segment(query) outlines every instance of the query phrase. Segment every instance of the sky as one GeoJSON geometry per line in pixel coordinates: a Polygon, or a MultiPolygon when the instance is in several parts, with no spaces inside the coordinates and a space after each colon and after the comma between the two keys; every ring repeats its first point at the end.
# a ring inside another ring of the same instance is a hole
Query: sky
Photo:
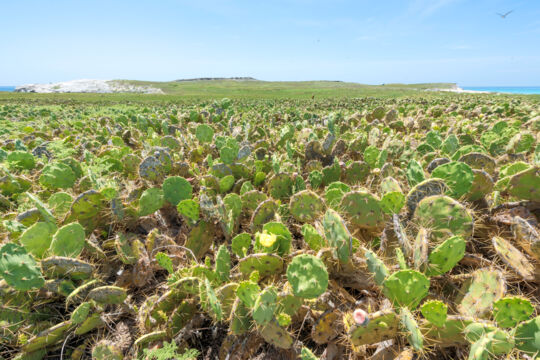
{"type": "Polygon", "coordinates": [[[248,76],[263,80],[338,80],[370,84],[393,83],[455,82],[462,86],[540,86],[540,0],[290,0],[64,0],[1,0],[0,5],[0,85],[14,85],[56,82],[77,79],[128,79],[166,81],[184,78],[248,76]],[[504,20],[496,12],[504,13],[513,10],[504,20]]]}

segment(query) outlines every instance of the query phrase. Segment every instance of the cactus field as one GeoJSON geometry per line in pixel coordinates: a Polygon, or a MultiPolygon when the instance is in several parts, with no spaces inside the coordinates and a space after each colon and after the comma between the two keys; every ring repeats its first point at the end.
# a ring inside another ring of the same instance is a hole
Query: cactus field
{"type": "Polygon", "coordinates": [[[327,360],[350,359],[540,359],[540,101],[539,97],[419,92],[415,95],[336,98],[235,98],[137,101],[77,102],[61,96],[0,101],[0,359],[36,360],[43,359],[145,360],[192,359],[248,360],[277,359],[327,360]]]}

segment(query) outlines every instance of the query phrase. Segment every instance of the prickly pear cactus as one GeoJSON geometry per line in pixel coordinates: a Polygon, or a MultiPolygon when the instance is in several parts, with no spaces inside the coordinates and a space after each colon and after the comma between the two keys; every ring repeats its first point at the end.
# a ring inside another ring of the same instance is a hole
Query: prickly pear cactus
{"type": "Polygon", "coordinates": [[[123,288],[115,286],[101,286],[103,287],[98,287],[91,290],[88,294],[89,299],[101,304],[119,304],[123,303],[127,296],[127,291],[123,288]]]}
{"type": "Polygon", "coordinates": [[[433,249],[429,255],[428,262],[427,275],[432,276],[441,275],[451,270],[465,255],[466,243],[463,237],[459,236],[452,236],[433,249]]]}
{"type": "Polygon", "coordinates": [[[55,225],[51,223],[43,222],[38,222],[33,225],[24,231],[19,240],[20,244],[23,245],[26,250],[35,257],[39,258],[43,257],[46,252],[49,248],[51,243],[53,234],[55,233],[57,229],[55,225]]]}
{"type": "Polygon", "coordinates": [[[423,181],[417,184],[411,189],[407,195],[406,200],[406,205],[408,210],[411,215],[413,214],[419,202],[423,199],[430,196],[438,195],[442,195],[448,191],[448,187],[442,179],[431,178],[423,181]]]}
{"type": "Polygon", "coordinates": [[[436,326],[440,327],[444,327],[447,317],[447,312],[448,308],[446,304],[438,300],[431,300],[424,303],[421,308],[421,312],[425,319],[436,326]]]}
{"type": "Polygon", "coordinates": [[[311,255],[304,254],[304,255],[295,256],[287,268],[287,280],[291,285],[294,295],[300,297],[308,299],[316,298],[325,292],[328,286],[328,273],[324,264],[321,260],[311,255]]]}
{"type": "Polygon", "coordinates": [[[307,222],[311,222],[317,218],[323,209],[323,204],[321,200],[318,195],[313,192],[309,190],[303,190],[293,195],[290,200],[289,207],[291,215],[298,221],[303,223],[307,222]]]}
{"type": "Polygon", "coordinates": [[[510,178],[508,190],[509,193],[519,199],[540,202],[540,166],[536,166],[526,170],[518,173],[514,175],[510,178]]]}
{"type": "Polygon", "coordinates": [[[334,249],[336,257],[343,263],[347,262],[352,252],[352,237],[349,232],[342,219],[337,212],[331,209],[328,209],[325,214],[322,222],[326,239],[329,245],[334,249]]]}
{"type": "Polygon", "coordinates": [[[476,271],[472,274],[472,278],[464,283],[460,292],[463,295],[458,306],[458,311],[464,315],[476,317],[483,317],[493,308],[493,303],[503,297],[506,291],[506,286],[503,275],[500,271],[496,270],[481,269],[476,271]]]}
{"type": "Polygon", "coordinates": [[[401,328],[403,329],[410,345],[417,351],[422,351],[423,347],[423,336],[414,317],[410,311],[410,310],[404,307],[400,309],[399,317],[401,328]]]}
{"type": "Polygon", "coordinates": [[[520,276],[525,280],[532,281],[535,277],[535,267],[523,253],[515,247],[508,241],[498,236],[494,236],[492,239],[493,248],[498,256],[509,268],[520,276]]]}
{"type": "Polygon", "coordinates": [[[184,178],[179,176],[171,176],[164,180],[162,187],[164,199],[169,203],[174,206],[176,206],[183,200],[191,199],[192,195],[192,187],[190,183],[184,178]]]}
{"type": "Polygon", "coordinates": [[[50,246],[51,253],[57,256],[71,257],[76,258],[83,250],[85,242],[85,232],[83,227],[79,223],[75,222],[64,226],[59,229],[58,230],[53,237],[50,246]]]}
{"type": "Polygon", "coordinates": [[[439,242],[448,237],[454,235],[458,235],[467,239],[472,236],[473,226],[473,218],[469,210],[455,200],[447,196],[441,195],[437,195],[425,198],[418,204],[414,214],[414,219],[419,225],[432,230],[431,237],[434,241],[439,242]]]}
{"type": "Polygon", "coordinates": [[[50,163],[43,168],[42,173],[39,179],[40,184],[45,187],[51,189],[68,189],[73,187],[76,180],[76,176],[68,165],[61,163],[50,163]]]}
{"type": "Polygon", "coordinates": [[[138,212],[139,216],[144,216],[149,215],[160,209],[163,205],[165,200],[163,190],[158,188],[151,188],[144,191],[139,200],[139,210],[138,212]]]}
{"type": "Polygon", "coordinates": [[[363,191],[353,191],[344,195],[340,205],[340,207],[352,225],[369,230],[375,230],[384,227],[385,215],[380,205],[380,200],[370,193],[363,191]]]}
{"type": "Polygon", "coordinates": [[[283,260],[278,256],[274,254],[252,254],[240,260],[238,264],[240,272],[248,277],[253,271],[258,271],[261,277],[264,277],[281,273],[283,270],[283,260]]]}
{"type": "Polygon", "coordinates": [[[390,310],[386,310],[369,314],[369,321],[362,325],[354,322],[352,315],[346,314],[343,321],[345,325],[351,343],[356,346],[378,343],[395,337],[399,331],[399,319],[396,313],[390,310]]]}
{"type": "Polygon", "coordinates": [[[268,287],[261,292],[257,297],[254,304],[253,309],[253,318],[257,324],[262,326],[266,325],[273,319],[277,306],[277,293],[276,289],[272,287],[268,287]]]}
{"type": "Polygon", "coordinates": [[[0,275],[7,283],[7,284],[20,291],[26,291],[42,287],[45,283],[40,270],[32,257],[28,254],[24,248],[16,244],[10,243],[3,245],[0,249],[0,275]]]}
{"type": "Polygon", "coordinates": [[[534,309],[529,300],[516,296],[512,296],[510,297],[505,297],[500,299],[493,304],[493,315],[494,319],[500,327],[506,328],[515,327],[520,322],[528,319],[533,313],[534,309]]]}
{"type": "Polygon", "coordinates": [[[384,281],[388,276],[389,272],[383,261],[379,259],[375,253],[369,250],[366,250],[365,255],[366,260],[369,271],[372,273],[375,281],[379,286],[382,286],[384,281]]]}
{"type": "Polygon", "coordinates": [[[383,283],[383,294],[397,307],[407,307],[410,309],[415,309],[418,305],[428,293],[430,282],[428,278],[420,272],[413,270],[400,270],[390,275],[383,283]]]}
{"type": "Polygon", "coordinates": [[[540,351],[540,344],[537,339],[539,338],[540,334],[540,317],[536,317],[532,319],[521,323],[516,327],[514,334],[516,348],[530,356],[536,356],[540,351]]]}
{"type": "Polygon", "coordinates": [[[474,174],[469,165],[458,161],[451,162],[441,165],[434,169],[431,175],[434,178],[438,178],[443,179],[448,186],[450,191],[449,194],[453,197],[457,199],[466,194],[470,190],[474,180],[474,174]]]}

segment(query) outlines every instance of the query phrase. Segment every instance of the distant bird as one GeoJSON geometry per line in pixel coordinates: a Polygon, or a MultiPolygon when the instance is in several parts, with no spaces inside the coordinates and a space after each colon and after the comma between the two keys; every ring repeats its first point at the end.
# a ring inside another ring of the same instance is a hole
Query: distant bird
{"type": "Polygon", "coordinates": [[[500,16],[503,19],[505,19],[508,15],[514,11],[515,10],[511,10],[505,13],[506,14],[496,13],[496,14],[500,16]]]}

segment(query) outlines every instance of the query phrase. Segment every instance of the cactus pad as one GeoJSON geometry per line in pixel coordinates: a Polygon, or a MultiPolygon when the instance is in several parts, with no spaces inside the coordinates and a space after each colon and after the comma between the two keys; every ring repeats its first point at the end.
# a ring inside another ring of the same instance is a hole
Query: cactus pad
{"type": "Polygon", "coordinates": [[[405,307],[400,309],[399,317],[400,321],[401,327],[405,332],[409,343],[416,351],[422,351],[423,347],[423,336],[419,329],[418,325],[411,312],[405,307]]]}
{"type": "Polygon", "coordinates": [[[279,348],[283,349],[287,349],[291,348],[293,341],[292,337],[288,334],[286,330],[282,328],[275,322],[270,322],[259,330],[260,335],[262,336],[265,341],[279,348]]]}
{"type": "Polygon", "coordinates": [[[516,348],[530,356],[536,356],[540,351],[540,316],[539,316],[525,322],[520,323],[516,328],[514,334],[516,348]]]}
{"type": "Polygon", "coordinates": [[[275,289],[270,287],[263,290],[257,297],[254,304],[253,309],[253,318],[257,324],[263,326],[269,323],[273,319],[277,306],[277,293],[275,289]]]}
{"type": "Polygon", "coordinates": [[[311,338],[318,344],[325,344],[337,337],[340,329],[338,325],[340,320],[338,311],[328,311],[322,314],[316,321],[312,328],[311,333],[311,338]]]}
{"type": "Polygon", "coordinates": [[[166,201],[176,207],[180,201],[192,198],[192,187],[190,183],[184,178],[179,176],[172,176],[165,179],[162,186],[164,197],[166,201]]]}
{"type": "Polygon", "coordinates": [[[343,220],[335,210],[328,209],[325,214],[322,223],[326,239],[329,245],[334,249],[335,255],[341,262],[346,263],[348,260],[352,252],[352,238],[343,220]]]}
{"type": "Polygon", "coordinates": [[[492,239],[493,246],[496,253],[503,261],[511,269],[525,280],[532,281],[535,277],[535,267],[522,252],[515,247],[508,241],[495,235],[492,239]]]}
{"type": "Polygon", "coordinates": [[[306,222],[310,222],[317,218],[323,209],[323,204],[321,200],[318,195],[313,192],[309,190],[303,190],[293,195],[290,200],[289,207],[291,215],[298,221],[303,223],[306,222]]]}
{"type": "Polygon", "coordinates": [[[340,205],[340,207],[344,212],[350,223],[361,228],[372,230],[378,229],[384,226],[385,215],[381,208],[379,199],[370,193],[363,191],[353,191],[344,195],[340,205]]]}
{"type": "Polygon", "coordinates": [[[83,227],[78,222],[73,222],[60,228],[55,234],[50,245],[50,249],[52,254],[59,256],[71,257],[76,258],[83,250],[85,242],[85,232],[83,227]]]}
{"type": "Polygon", "coordinates": [[[520,322],[528,319],[533,313],[534,309],[529,300],[515,296],[502,298],[495,302],[493,306],[493,315],[494,319],[500,327],[515,327],[520,322]]]}
{"type": "Polygon", "coordinates": [[[366,260],[369,271],[373,274],[376,285],[382,286],[384,281],[388,276],[388,270],[384,263],[377,257],[375,253],[369,250],[366,250],[365,255],[366,260]]]}
{"type": "Polygon", "coordinates": [[[469,191],[466,196],[469,201],[474,201],[479,200],[483,198],[492,192],[494,185],[493,179],[491,177],[488,173],[482,170],[473,169],[474,179],[471,187],[469,191]]]}
{"type": "Polygon", "coordinates": [[[521,200],[528,200],[538,202],[540,202],[540,166],[536,166],[526,170],[518,173],[512,176],[510,179],[508,191],[510,194],[521,200]]]}
{"type": "Polygon", "coordinates": [[[57,230],[55,225],[51,223],[41,222],[37,222],[26,230],[21,236],[19,241],[30,254],[37,258],[43,257],[45,253],[49,248],[52,240],[53,235],[57,230]]]}
{"type": "Polygon", "coordinates": [[[432,178],[423,181],[419,183],[412,188],[407,195],[406,200],[407,209],[412,216],[419,202],[423,199],[427,197],[437,195],[441,195],[448,191],[448,187],[447,186],[442,179],[432,178]]]}
{"type": "Polygon", "coordinates": [[[294,295],[300,297],[309,299],[316,298],[325,292],[328,286],[328,273],[324,264],[321,260],[311,255],[304,254],[294,257],[287,269],[287,279],[291,285],[294,295]]]}
{"type": "Polygon", "coordinates": [[[496,270],[481,269],[476,271],[472,274],[472,278],[464,283],[461,290],[462,298],[458,306],[458,310],[461,314],[476,317],[483,317],[492,309],[493,303],[502,297],[506,291],[506,286],[503,275],[500,271],[496,270]]]}
{"type": "Polygon", "coordinates": [[[278,205],[274,201],[269,199],[270,200],[263,201],[256,209],[253,213],[251,220],[251,230],[255,232],[255,231],[259,231],[262,227],[266,223],[274,220],[276,213],[278,209],[278,205]]]}
{"type": "Polygon", "coordinates": [[[449,194],[455,198],[459,198],[467,193],[470,189],[473,183],[474,178],[474,174],[470,166],[462,162],[456,161],[455,161],[441,165],[433,170],[431,177],[443,179],[448,186],[450,190],[449,194]]]}
{"type": "Polygon", "coordinates": [[[42,287],[45,283],[40,270],[34,260],[23,247],[12,243],[4,244],[0,249],[0,276],[12,287],[20,291],[27,291],[31,289],[42,287]]]}
{"type": "Polygon", "coordinates": [[[421,312],[425,319],[436,326],[441,327],[445,325],[447,317],[447,312],[448,308],[447,305],[440,301],[436,300],[431,300],[424,303],[421,308],[421,312]]]}
{"type": "Polygon", "coordinates": [[[163,190],[158,188],[151,188],[144,191],[139,200],[139,210],[138,212],[139,216],[144,216],[149,215],[160,209],[163,205],[165,200],[163,190]]]}
{"type": "Polygon", "coordinates": [[[264,277],[281,273],[283,270],[283,260],[278,256],[274,254],[252,254],[240,260],[238,265],[240,272],[246,276],[248,276],[254,271],[258,271],[261,277],[264,277]]]}
{"type": "Polygon", "coordinates": [[[41,266],[43,271],[46,276],[50,278],[63,277],[68,277],[74,280],[79,280],[91,278],[94,269],[93,265],[83,261],[67,257],[54,256],[41,260],[41,266]]]}
{"type": "Polygon", "coordinates": [[[101,304],[119,304],[123,303],[127,296],[127,291],[123,288],[115,286],[101,286],[103,287],[98,287],[91,290],[88,294],[88,298],[97,302],[101,304]]]}
{"type": "Polygon", "coordinates": [[[425,198],[418,204],[414,214],[414,218],[421,226],[432,229],[431,238],[438,242],[449,236],[456,235],[462,236],[467,239],[472,236],[473,226],[473,218],[470,212],[461,204],[452,198],[442,195],[437,195],[425,198]]]}
{"type": "Polygon", "coordinates": [[[466,241],[460,236],[453,236],[436,247],[429,255],[428,259],[429,263],[427,273],[430,276],[441,275],[449,271],[465,256],[466,241]]]}
{"type": "Polygon", "coordinates": [[[427,296],[430,284],[429,279],[424,275],[414,270],[400,270],[390,275],[383,283],[383,292],[388,299],[397,307],[407,307],[411,309],[415,309],[425,296],[427,296]]]}
{"type": "Polygon", "coordinates": [[[377,343],[393,338],[397,335],[398,331],[399,321],[397,314],[393,311],[389,310],[385,310],[369,314],[369,321],[363,325],[356,324],[352,318],[352,314],[345,314],[344,323],[347,329],[350,341],[354,346],[359,346],[377,343]]]}
{"type": "Polygon", "coordinates": [[[464,163],[468,165],[473,169],[481,170],[485,171],[491,175],[495,174],[496,162],[493,158],[488,155],[478,152],[471,152],[460,157],[459,161],[464,163]]]}

